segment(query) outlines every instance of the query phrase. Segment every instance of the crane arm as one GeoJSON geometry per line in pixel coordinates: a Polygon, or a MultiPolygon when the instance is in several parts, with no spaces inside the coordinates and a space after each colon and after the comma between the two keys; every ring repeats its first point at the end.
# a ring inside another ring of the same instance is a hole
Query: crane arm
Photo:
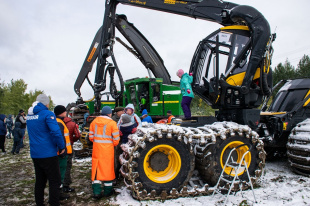
{"type": "Polygon", "coordinates": [[[266,46],[270,37],[270,29],[267,21],[262,14],[252,7],[240,5],[219,0],[182,1],[168,0],[106,0],[104,18],[102,28],[102,33],[99,48],[99,52],[96,70],[95,79],[94,90],[96,102],[95,103],[95,108],[100,108],[100,101],[101,99],[100,92],[105,89],[105,84],[104,75],[107,68],[107,58],[112,57],[113,65],[117,68],[116,60],[113,54],[113,48],[115,37],[115,32],[116,8],[119,3],[134,6],[155,10],[201,19],[218,23],[225,26],[237,24],[247,25],[249,27],[251,34],[251,50],[250,63],[246,72],[242,87],[245,94],[249,92],[249,88],[255,72],[264,56],[266,50],[266,46]]]}

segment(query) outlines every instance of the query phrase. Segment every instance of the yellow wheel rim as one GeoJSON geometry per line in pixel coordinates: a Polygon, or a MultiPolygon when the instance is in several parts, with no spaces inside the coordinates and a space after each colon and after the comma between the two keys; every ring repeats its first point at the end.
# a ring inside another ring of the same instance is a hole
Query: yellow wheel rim
{"type": "MultiPolygon", "coordinates": [[[[245,143],[241,142],[242,141],[233,141],[228,144],[223,148],[220,159],[220,163],[222,168],[223,169],[230,151],[234,148],[245,143]]],[[[242,146],[234,151],[231,156],[232,156],[234,161],[238,163],[240,163],[241,160],[244,153],[249,149],[248,146],[242,146]]],[[[244,168],[241,168],[237,171],[236,171],[231,167],[226,167],[225,169],[225,173],[231,176],[235,176],[237,172],[238,177],[239,176],[241,175],[245,172],[244,168]]],[[[246,156],[245,154],[244,161],[245,161],[247,165],[247,169],[250,166],[251,162],[251,153],[249,152],[246,156]]]]}
{"type": "Polygon", "coordinates": [[[162,144],[163,145],[158,145],[154,147],[147,153],[143,163],[144,171],[146,175],[151,181],[162,184],[171,181],[179,174],[181,166],[181,159],[180,155],[177,150],[172,147],[168,145],[162,144]]]}

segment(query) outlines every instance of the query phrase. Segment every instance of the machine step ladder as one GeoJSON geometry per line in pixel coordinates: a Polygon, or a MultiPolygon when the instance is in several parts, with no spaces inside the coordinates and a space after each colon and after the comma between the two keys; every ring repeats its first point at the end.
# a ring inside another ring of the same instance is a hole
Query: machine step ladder
{"type": "Polygon", "coordinates": [[[212,198],[214,197],[215,193],[220,194],[222,194],[220,188],[220,183],[224,182],[229,184],[229,189],[226,198],[224,202],[224,205],[226,205],[229,195],[230,195],[231,191],[235,184],[239,184],[239,187],[243,198],[242,183],[242,182],[246,182],[250,184],[254,199],[255,204],[257,202],[255,196],[252,183],[251,180],[248,170],[247,164],[245,160],[244,159],[246,155],[250,152],[251,146],[250,146],[246,144],[242,144],[232,149],[229,154],[222,171],[217,183],[214,188],[213,195],[212,193],[212,198]],[[249,148],[243,155],[240,161],[238,162],[234,161],[232,156],[232,153],[240,148],[246,146],[249,148]],[[234,175],[234,176],[233,180],[229,180],[228,177],[231,177],[231,173],[238,174],[240,170],[243,170],[247,175],[248,181],[246,181],[240,180],[238,175],[234,175]],[[227,167],[231,167],[230,173],[229,175],[225,174],[225,170],[227,167]]]}

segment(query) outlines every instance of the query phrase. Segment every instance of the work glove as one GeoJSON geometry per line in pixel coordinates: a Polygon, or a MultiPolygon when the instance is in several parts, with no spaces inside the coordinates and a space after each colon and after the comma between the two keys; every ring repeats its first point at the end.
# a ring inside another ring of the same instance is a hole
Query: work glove
{"type": "Polygon", "coordinates": [[[189,72],[189,76],[192,76],[194,74],[190,73],[189,72]]]}
{"type": "Polygon", "coordinates": [[[187,93],[190,94],[190,89],[187,89],[187,93]]]}
{"type": "Polygon", "coordinates": [[[137,129],[138,128],[133,128],[132,130],[132,134],[136,133],[137,129]]]}

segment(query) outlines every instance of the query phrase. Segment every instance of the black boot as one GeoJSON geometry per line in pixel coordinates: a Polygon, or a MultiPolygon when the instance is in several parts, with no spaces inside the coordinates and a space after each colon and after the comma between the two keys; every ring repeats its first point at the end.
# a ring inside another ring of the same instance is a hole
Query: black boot
{"type": "Polygon", "coordinates": [[[74,192],[76,190],[73,188],[68,187],[70,186],[64,186],[63,188],[63,192],[67,193],[72,192],[74,192]]]}
{"type": "Polygon", "coordinates": [[[67,194],[66,194],[61,191],[60,194],[60,198],[58,199],[62,200],[66,200],[70,198],[71,197],[67,194]]]}

